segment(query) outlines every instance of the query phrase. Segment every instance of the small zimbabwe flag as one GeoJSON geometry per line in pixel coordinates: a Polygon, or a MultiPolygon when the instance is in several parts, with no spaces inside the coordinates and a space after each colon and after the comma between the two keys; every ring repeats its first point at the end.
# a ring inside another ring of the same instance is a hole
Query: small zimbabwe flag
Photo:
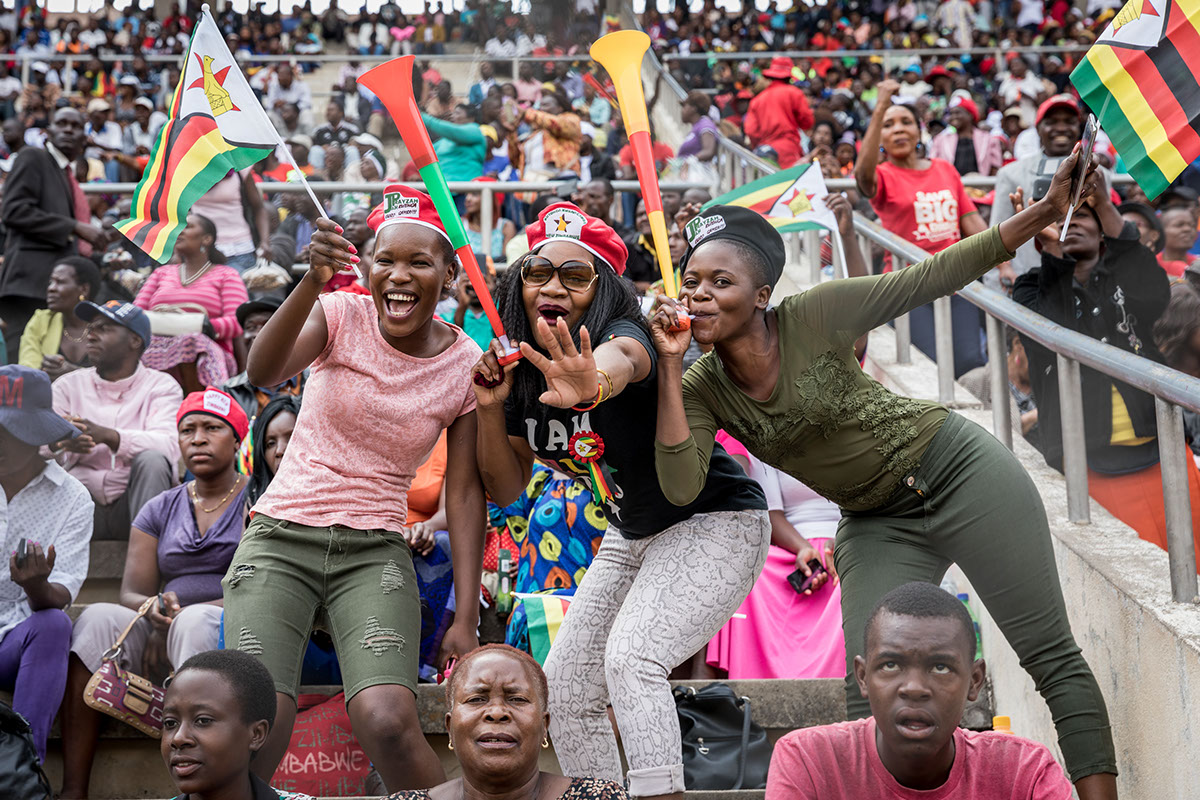
{"type": "Polygon", "coordinates": [[[828,193],[819,167],[812,164],[802,164],[764,177],[736,188],[706,203],[701,210],[717,205],[728,205],[744,207],[757,211],[782,233],[802,230],[819,229],[837,230],[836,218],[825,204],[824,199],[828,193]]]}
{"type": "Polygon", "coordinates": [[[176,237],[186,224],[186,217],[193,204],[231,171],[244,169],[266,157],[276,146],[280,138],[230,52],[207,8],[195,28],[181,77],[168,110],[170,118],[162,129],[134,194],[129,218],[116,223],[114,227],[153,259],[163,264],[171,257],[176,237]]]}
{"type": "Polygon", "coordinates": [[[1096,112],[1100,122],[1133,176],[1149,198],[1157,197],[1200,153],[1200,11],[1200,0],[1128,0],[1069,77],[1087,105],[1096,112]]]}
{"type": "Polygon", "coordinates": [[[556,638],[563,619],[574,596],[533,593],[515,593],[515,597],[519,599],[525,610],[527,621],[530,651],[539,664],[544,664],[552,645],[556,638]]]}

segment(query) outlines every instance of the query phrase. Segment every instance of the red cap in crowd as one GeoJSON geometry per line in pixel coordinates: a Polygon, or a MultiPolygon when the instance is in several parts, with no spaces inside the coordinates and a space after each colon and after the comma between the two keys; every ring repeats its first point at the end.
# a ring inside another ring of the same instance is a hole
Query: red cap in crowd
{"type": "Polygon", "coordinates": [[[946,68],[939,64],[930,69],[926,76],[927,79],[931,79],[937,77],[942,77],[951,78],[950,74],[946,68]]]}
{"type": "Polygon", "coordinates": [[[964,97],[960,95],[954,95],[948,104],[948,108],[953,108],[960,107],[970,113],[975,122],[979,122],[980,117],[977,105],[972,99],[964,97]]]}
{"type": "Polygon", "coordinates": [[[601,220],[588,215],[572,203],[562,202],[550,205],[542,211],[538,220],[528,225],[526,230],[531,253],[536,252],[547,243],[555,241],[569,241],[582,247],[604,261],[619,275],[624,273],[628,253],[627,248],[615,231],[601,220]]]}
{"type": "Polygon", "coordinates": [[[1077,115],[1081,115],[1081,108],[1078,101],[1074,96],[1067,94],[1057,94],[1044,101],[1038,108],[1035,120],[1035,124],[1039,124],[1043,119],[1053,108],[1064,107],[1070,108],[1077,115]]]}
{"type": "Polygon", "coordinates": [[[183,401],[177,413],[177,426],[184,417],[193,413],[201,413],[216,417],[227,423],[234,430],[239,442],[244,439],[248,432],[249,422],[246,414],[240,405],[228,394],[216,388],[209,387],[203,391],[190,393],[183,401]]]}
{"type": "Polygon", "coordinates": [[[442,223],[430,196],[416,189],[392,183],[385,189],[383,201],[368,215],[368,225],[376,234],[382,228],[392,224],[402,223],[415,224],[434,230],[449,242],[451,241],[442,223]]]}
{"type": "Polygon", "coordinates": [[[785,57],[775,57],[771,60],[769,68],[762,71],[763,76],[769,78],[790,80],[793,76],[794,63],[791,58],[785,57]]]}

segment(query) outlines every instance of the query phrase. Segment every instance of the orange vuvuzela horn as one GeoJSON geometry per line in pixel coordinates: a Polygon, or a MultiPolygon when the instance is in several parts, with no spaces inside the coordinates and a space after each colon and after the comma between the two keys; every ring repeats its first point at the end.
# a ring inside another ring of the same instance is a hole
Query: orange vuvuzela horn
{"type": "Polygon", "coordinates": [[[668,241],[668,237],[652,146],[644,91],[641,79],[641,62],[650,45],[650,38],[640,31],[624,30],[608,34],[597,40],[589,50],[591,57],[605,68],[613,82],[618,102],[633,154],[635,167],[650,227],[656,256],[663,280],[664,292],[672,298],[678,297],[678,289],[668,241]]]}

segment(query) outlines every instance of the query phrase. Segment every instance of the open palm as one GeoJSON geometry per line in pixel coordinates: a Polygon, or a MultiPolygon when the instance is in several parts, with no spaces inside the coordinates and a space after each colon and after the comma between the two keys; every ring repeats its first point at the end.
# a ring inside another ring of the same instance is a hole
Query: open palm
{"type": "Polygon", "coordinates": [[[539,398],[540,402],[555,407],[566,408],[591,402],[598,395],[599,379],[588,333],[585,327],[580,329],[580,347],[576,348],[565,320],[560,317],[552,329],[543,317],[536,321],[536,336],[546,349],[549,358],[535,350],[526,342],[520,345],[523,356],[534,366],[542,372],[548,388],[539,398]]]}

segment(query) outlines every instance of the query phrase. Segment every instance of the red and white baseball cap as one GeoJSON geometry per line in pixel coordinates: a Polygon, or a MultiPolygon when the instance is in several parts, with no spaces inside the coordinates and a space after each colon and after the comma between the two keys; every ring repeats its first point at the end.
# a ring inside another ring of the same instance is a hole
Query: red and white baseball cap
{"type": "Polygon", "coordinates": [[[537,252],[540,248],[553,241],[569,241],[582,247],[605,262],[619,275],[624,273],[628,251],[621,239],[612,228],[600,220],[587,214],[572,203],[562,202],[551,205],[542,211],[538,220],[528,225],[526,230],[531,253],[537,252]]]}
{"type": "Polygon", "coordinates": [[[430,196],[416,189],[392,183],[385,190],[383,200],[368,216],[368,224],[374,233],[389,225],[402,223],[419,225],[435,231],[453,245],[430,196]]]}
{"type": "Polygon", "coordinates": [[[1069,94],[1057,94],[1047,99],[1038,107],[1035,120],[1035,124],[1039,124],[1043,119],[1052,109],[1060,107],[1070,108],[1077,116],[1081,116],[1082,114],[1079,102],[1075,97],[1069,94]]]}
{"type": "Polygon", "coordinates": [[[177,412],[177,425],[187,415],[197,413],[213,416],[227,423],[233,430],[239,442],[248,434],[249,422],[245,412],[233,397],[225,392],[210,386],[203,391],[190,393],[184,400],[177,412]]]}
{"type": "Polygon", "coordinates": [[[980,118],[979,111],[977,106],[973,99],[956,94],[949,100],[948,109],[960,107],[969,113],[975,122],[979,122],[980,118]]]}

